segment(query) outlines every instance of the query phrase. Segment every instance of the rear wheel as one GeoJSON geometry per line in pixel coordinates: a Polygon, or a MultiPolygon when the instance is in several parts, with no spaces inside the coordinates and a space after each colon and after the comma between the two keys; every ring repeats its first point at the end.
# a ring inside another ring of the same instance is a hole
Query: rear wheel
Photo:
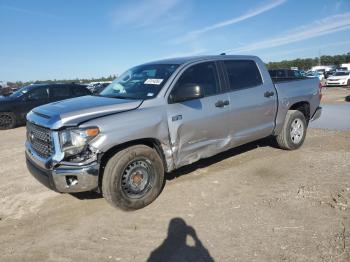
{"type": "Polygon", "coordinates": [[[280,148],[288,150],[294,150],[300,148],[303,143],[305,139],[307,127],[307,123],[304,115],[302,112],[295,110],[288,110],[285,121],[282,129],[280,133],[276,138],[276,140],[280,148]]]}
{"type": "Polygon", "coordinates": [[[16,125],[16,119],[15,115],[11,112],[0,112],[0,130],[10,129],[15,127],[16,125]]]}
{"type": "Polygon", "coordinates": [[[164,169],[162,161],[157,152],[153,149],[144,145],[136,145],[118,152],[107,162],[104,173],[102,183],[102,192],[105,199],[112,205],[120,208],[124,210],[133,210],[143,208],[155,200],[161,191],[163,185],[164,175],[164,169]]]}

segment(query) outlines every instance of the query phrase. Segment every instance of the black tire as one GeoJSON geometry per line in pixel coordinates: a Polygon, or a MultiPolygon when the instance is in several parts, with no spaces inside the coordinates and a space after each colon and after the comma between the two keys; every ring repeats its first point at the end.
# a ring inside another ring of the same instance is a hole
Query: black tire
{"type": "Polygon", "coordinates": [[[117,152],[114,156],[109,159],[106,165],[102,181],[102,192],[104,197],[112,206],[120,208],[124,210],[134,210],[142,208],[148,205],[155,200],[162,190],[164,178],[164,169],[162,161],[156,150],[144,145],[136,145],[117,152]],[[142,186],[144,189],[136,194],[135,191],[141,190],[142,186]]]}
{"type": "Polygon", "coordinates": [[[289,110],[287,113],[284,124],[281,131],[279,135],[276,136],[276,141],[280,148],[287,150],[294,150],[300,148],[304,142],[306,135],[307,127],[307,123],[304,115],[302,112],[295,110],[289,110]],[[298,124],[302,125],[302,130],[299,130],[300,136],[298,135],[293,135],[294,133],[292,135],[293,126],[291,125],[298,125],[298,124]]]}
{"type": "Polygon", "coordinates": [[[0,112],[0,130],[12,129],[12,128],[16,127],[17,122],[15,114],[11,112],[0,112]]]}
{"type": "Polygon", "coordinates": [[[347,88],[350,88],[350,78],[347,82],[347,88]]]}

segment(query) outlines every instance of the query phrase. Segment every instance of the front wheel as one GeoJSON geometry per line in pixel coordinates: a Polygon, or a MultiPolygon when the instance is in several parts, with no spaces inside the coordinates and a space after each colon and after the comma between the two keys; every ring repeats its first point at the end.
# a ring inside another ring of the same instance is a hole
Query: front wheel
{"type": "Polygon", "coordinates": [[[164,169],[162,160],[155,150],[145,145],[135,145],[118,152],[107,162],[102,181],[102,192],[105,199],[112,205],[120,208],[124,210],[134,210],[142,208],[154,201],[160,193],[163,185],[164,175],[164,169]]]}
{"type": "Polygon", "coordinates": [[[11,129],[15,127],[16,125],[16,117],[14,113],[10,112],[0,112],[0,130],[11,129]]]}
{"type": "Polygon", "coordinates": [[[350,78],[347,82],[347,87],[350,88],[350,78]]]}
{"type": "Polygon", "coordinates": [[[280,148],[288,150],[294,150],[300,148],[303,143],[305,139],[306,134],[307,126],[306,120],[304,114],[299,111],[295,110],[288,110],[283,127],[279,135],[276,136],[276,141],[280,148]]]}

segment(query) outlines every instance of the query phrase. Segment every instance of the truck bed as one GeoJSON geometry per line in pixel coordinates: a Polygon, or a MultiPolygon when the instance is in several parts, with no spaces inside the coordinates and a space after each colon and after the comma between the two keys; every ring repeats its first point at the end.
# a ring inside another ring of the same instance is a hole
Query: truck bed
{"type": "Polygon", "coordinates": [[[284,81],[274,81],[273,79],[274,86],[277,91],[278,97],[278,112],[276,118],[276,124],[275,133],[279,132],[284,122],[285,116],[290,106],[296,103],[301,102],[307,102],[310,107],[310,118],[314,114],[319,104],[319,96],[320,92],[319,85],[320,83],[318,78],[305,78],[301,79],[296,79],[284,81]]]}
{"type": "Polygon", "coordinates": [[[306,77],[299,78],[295,78],[289,77],[291,78],[271,78],[273,83],[287,82],[290,81],[298,81],[302,80],[311,79],[306,77]]]}

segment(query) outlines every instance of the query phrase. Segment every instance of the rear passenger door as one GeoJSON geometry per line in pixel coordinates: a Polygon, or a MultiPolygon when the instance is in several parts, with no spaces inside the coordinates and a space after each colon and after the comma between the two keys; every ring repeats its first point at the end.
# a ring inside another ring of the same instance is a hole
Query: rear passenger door
{"type": "Polygon", "coordinates": [[[227,145],[228,127],[229,100],[228,95],[223,93],[221,87],[217,67],[215,62],[203,62],[191,66],[184,70],[177,79],[173,88],[169,96],[169,103],[167,106],[167,114],[170,137],[173,154],[176,167],[192,163],[202,158],[211,156],[225,149],[227,145]],[[188,84],[200,85],[204,93],[204,97],[187,101],[175,103],[171,103],[172,92],[188,84]]]}
{"type": "Polygon", "coordinates": [[[277,107],[277,97],[275,89],[271,81],[264,81],[257,64],[254,60],[225,60],[221,62],[225,76],[226,84],[231,104],[229,122],[229,134],[232,138],[231,144],[234,146],[259,139],[268,136],[272,134],[275,124],[275,119],[277,107]]]}
{"type": "Polygon", "coordinates": [[[51,85],[49,89],[49,96],[50,102],[53,102],[62,100],[67,99],[72,97],[69,85],[51,85]]]}

